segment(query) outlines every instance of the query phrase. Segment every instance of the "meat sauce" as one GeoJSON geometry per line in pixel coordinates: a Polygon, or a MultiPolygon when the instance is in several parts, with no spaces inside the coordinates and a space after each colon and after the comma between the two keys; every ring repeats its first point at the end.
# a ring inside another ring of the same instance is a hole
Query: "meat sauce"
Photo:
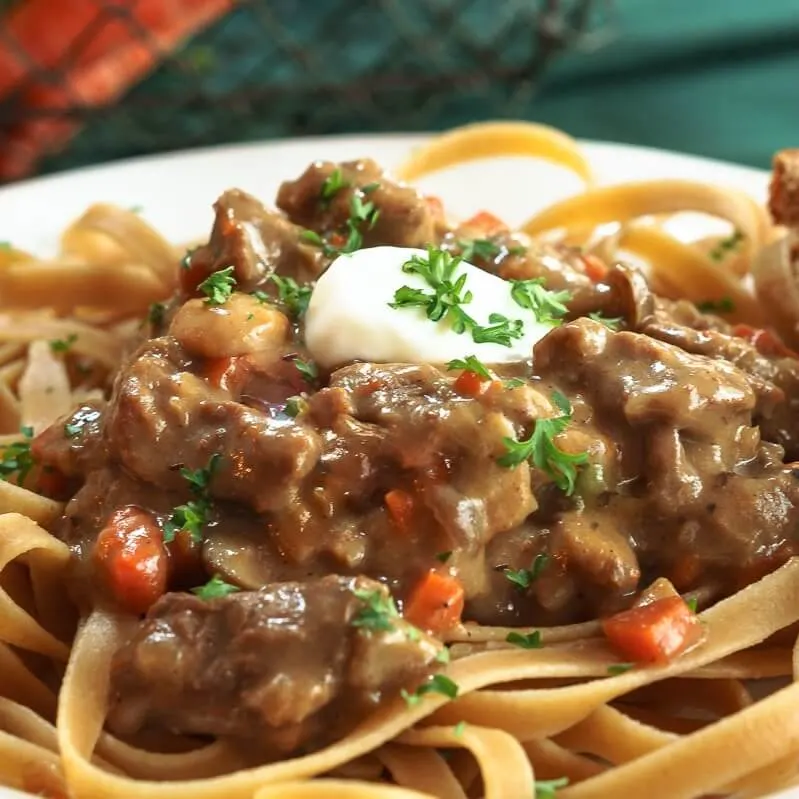
{"type": "Polygon", "coordinates": [[[642,276],[630,267],[598,265],[571,249],[532,244],[504,230],[490,235],[491,247],[471,252],[473,263],[506,279],[543,278],[548,289],[569,291],[568,314],[536,347],[528,361],[492,369],[495,378],[484,383],[435,364],[351,363],[328,374],[316,368],[303,342],[302,302],[281,293],[279,276],[306,288],[325,270],[332,256],[317,241],[342,241],[353,196],[368,196],[380,216],[358,233],[362,245],[437,246],[458,254],[475,235],[467,228],[447,229],[435,203],[391,181],[369,160],[338,165],[318,162],[279,191],[276,211],[235,189],[220,197],[210,241],[191,255],[181,270],[181,290],[120,370],[108,403],[79,409],[67,423],[80,424],[80,435],[64,438],[62,422],[40,436],[33,446],[38,460],[80,484],[57,531],[76,553],[74,588],[84,606],[106,604],[144,615],[138,631],[116,656],[113,675],[111,727],[126,734],[151,725],[193,735],[230,735],[253,740],[275,756],[314,749],[351,727],[372,708],[429,678],[445,659],[442,628],[418,631],[399,615],[431,572],[458,586],[464,622],[511,626],[565,624],[604,617],[630,607],[644,587],[664,576],[681,592],[698,591],[709,601],[730,594],[780,565],[796,551],[799,498],[799,471],[790,461],[799,455],[799,361],[780,351],[764,354],[719,318],[651,294],[642,276]],[[110,589],[101,550],[109,520],[128,507],[146,515],[138,528],[163,594],[154,602],[110,589]],[[568,491],[555,473],[525,458],[509,467],[506,440],[529,440],[537,422],[564,416],[559,397],[567,401],[568,418],[552,440],[578,464],[568,491]],[[227,302],[209,310],[197,288],[208,277],[231,266],[236,290],[227,302]],[[214,577],[231,587],[225,594],[206,600],[185,592],[214,577]],[[324,199],[322,185],[338,169],[339,191],[324,199]],[[187,527],[165,536],[178,508],[187,527]]]}

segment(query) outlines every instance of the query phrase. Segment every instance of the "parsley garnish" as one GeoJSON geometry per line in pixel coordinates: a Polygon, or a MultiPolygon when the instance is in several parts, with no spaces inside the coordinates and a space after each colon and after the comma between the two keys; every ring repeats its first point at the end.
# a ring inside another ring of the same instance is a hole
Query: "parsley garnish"
{"type": "Polygon", "coordinates": [[[607,667],[607,671],[609,675],[616,676],[625,673],[633,668],[635,664],[633,663],[620,663],[616,664],[613,664],[607,667]]]}
{"type": "Polygon", "coordinates": [[[550,780],[535,780],[535,799],[554,799],[557,791],[561,788],[568,786],[570,780],[566,777],[550,780]]]}
{"type": "Polygon", "coordinates": [[[207,523],[212,504],[208,489],[219,462],[220,454],[213,454],[206,467],[195,470],[182,467],[180,473],[188,483],[191,493],[196,497],[185,504],[175,507],[170,517],[163,526],[163,539],[166,544],[174,541],[176,534],[181,531],[185,531],[189,533],[193,541],[200,543],[202,539],[202,531],[207,523]]]}
{"type": "Polygon", "coordinates": [[[337,236],[347,235],[344,243],[340,246],[335,245],[314,231],[306,229],[301,235],[301,239],[313,245],[321,248],[325,256],[330,257],[354,252],[363,246],[362,228],[365,226],[369,229],[373,228],[379,218],[380,212],[371,201],[364,201],[363,196],[377,188],[378,184],[368,186],[353,194],[350,200],[350,216],[346,222],[344,232],[335,234],[337,236]]]}
{"type": "MultiPolygon", "coordinates": [[[[526,569],[514,570],[507,568],[504,569],[506,579],[522,590],[528,589],[534,581],[538,579],[549,563],[550,558],[547,554],[539,553],[534,560],[531,569],[526,569]]],[[[518,634],[512,633],[508,637],[518,634]]],[[[515,644],[515,641],[510,642],[515,644]]]]}
{"type": "Polygon", "coordinates": [[[73,345],[78,339],[78,335],[74,333],[67,335],[66,339],[57,339],[49,341],[49,347],[53,353],[65,353],[70,350],[73,345]]]}
{"type": "Polygon", "coordinates": [[[562,316],[566,314],[568,310],[564,303],[571,299],[571,292],[563,290],[555,292],[547,290],[544,285],[544,277],[525,280],[511,280],[511,297],[521,307],[532,311],[538,322],[548,324],[557,324],[562,316]]]}
{"type": "Polygon", "coordinates": [[[440,563],[445,563],[449,560],[453,553],[452,551],[446,551],[438,553],[435,557],[440,563]]]}
{"type": "Polygon", "coordinates": [[[466,721],[460,721],[454,726],[453,730],[453,734],[458,738],[462,737],[466,727],[466,721]]]}
{"type": "Polygon", "coordinates": [[[446,370],[460,370],[472,372],[485,380],[491,380],[493,376],[484,364],[474,355],[467,355],[465,359],[456,359],[449,361],[446,365],[446,370]]]}
{"type": "Polygon", "coordinates": [[[481,326],[461,307],[471,302],[473,297],[471,291],[465,289],[467,273],[456,276],[456,270],[463,260],[443,250],[429,247],[426,257],[415,255],[401,267],[404,273],[417,274],[427,282],[432,291],[404,286],[395,291],[394,301],[388,306],[395,309],[410,307],[422,307],[430,321],[437,322],[445,318],[450,322],[454,332],[460,334],[469,332],[476,343],[495,343],[510,347],[513,339],[522,338],[522,320],[510,320],[498,313],[490,314],[488,326],[481,326]]]}
{"type": "Polygon", "coordinates": [[[285,414],[295,419],[300,413],[307,411],[308,407],[308,403],[304,396],[292,396],[286,401],[285,414]]]}
{"type": "Polygon", "coordinates": [[[341,169],[337,167],[332,173],[325,178],[322,184],[320,192],[320,198],[323,206],[327,207],[335,196],[339,191],[350,186],[349,181],[345,180],[341,169]]]}
{"type": "Polygon", "coordinates": [[[520,378],[510,378],[503,381],[504,386],[509,389],[517,388],[525,385],[526,381],[520,378]]]}
{"type": "Polygon", "coordinates": [[[735,306],[734,303],[730,297],[724,297],[717,300],[707,300],[696,304],[697,309],[704,313],[720,313],[731,312],[735,310],[735,306]]]}
{"type": "Polygon", "coordinates": [[[457,243],[461,251],[461,257],[466,261],[470,261],[474,258],[485,260],[491,260],[500,254],[502,247],[489,239],[474,239],[472,240],[459,240],[457,243]]]}
{"type": "Polygon", "coordinates": [[[586,452],[574,454],[568,453],[558,448],[553,439],[567,427],[571,419],[572,410],[567,398],[558,392],[554,392],[552,396],[553,403],[561,410],[562,415],[554,418],[537,420],[529,439],[520,441],[509,438],[502,438],[507,452],[496,461],[501,465],[510,468],[517,466],[526,460],[530,460],[535,467],[545,472],[566,495],[572,495],[574,491],[578,465],[588,462],[586,452]]]}
{"type": "Polygon", "coordinates": [[[696,613],[698,604],[697,597],[690,597],[685,600],[687,606],[688,606],[692,613],[696,613]]]}
{"type": "Polygon", "coordinates": [[[224,581],[219,575],[214,575],[207,583],[202,586],[190,589],[192,593],[202,600],[206,601],[227,596],[233,593],[240,592],[240,588],[224,581]]]}
{"type": "Polygon", "coordinates": [[[257,300],[259,304],[267,304],[270,300],[269,296],[264,291],[260,290],[251,291],[251,295],[257,300]]]}
{"type": "Polygon", "coordinates": [[[514,632],[509,633],[506,638],[506,642],[510,643],[524,649],[535,649],[542,648],[543,644],[541,640],[541,635],[540,631],[534,631],[526,635],[514,632]]]}
{"type": "Polygon", "coordinates": [[[163,323],[165,311],[165,304],[158,302],[154,302],[149,306],[148,315],[148,320],[152,326],[157,327],[163,323]]]}
{"type": "MultiPolygon", "coordinates": [[[[289,277],[283,277],[276,275],[272,275],[270,279],[277,285],[279,300],[293,316],[298,317],[302,315],[306,312],[312,292],[312,287],[308,286],[301,286],[293,279],[289,277]]],[[[261,302],[260,297],[256,297],[261,302]]]]}
{"type": "Polygon", "coordinates": [[[297,358],[293,361],[297,369],[307,382],[313,382],[318,376],[318,367],[311,361],[306,361],[297,358]]]}
{"type": "Polygon", "coordinates": [[[350,625],[373,631],[392,631],[394,627],[394,621],[399,615],[396,605],[392,597],[378,590],[367,590],[354,588],[351,592],[365,604],[353,619],[350,625]]]}
{"type": "Polygon", "coordinates": [[[606,317],[597,312],[593,312],[588,315],[590,319],[603,325],[612,331],[617,332],[623,322],[623,317],[606,317]]]}
{"type": "Polygon", "coordinates": [[[432,693],[437,693],[452,699],[457,697],[459,689],[457,684],[446,675],[437,674],[430,677],[428,681],[420,686],[411,694],[403,688],[401,695],[409,706],[414,706],[418,704],[424,695],[432,693]]]}
{"type": "Polygon", "coordinates": [[[233,276],[234,266],[229,266],[210,275],[198,285],[198,289],[206,295],[205,304],[210,305],[222,305],[229,299],[237,282],[236,278],[233,276]]]}
{"type": "Polygon", "coordinates": [[[76,424],[72,423],[66,423],[64,426],[64,432],[67,437],[72,438],[77,437],[82,432],[83,425],[79,423],[76,424]]]}
{"type": "Polygon", "coordinates": [[[717,262],[722,260],[730,253],[738,249],[743,241],[744,237],[743,233],[739,230],[735,230],[732,235],[718,242],[718,244],[710,250],[709,255],[710,259],[717,262]]]}
{"type": "Polygon", "coordinates": [[[440,650],[439,650],[435,657],[436,662],[444,664],[448,664],[451,658],[449,648],[445,646],[440,650]]]}
{"type": "Polygon", "coordinates": [[[9,444],[0,449],[0,479],[7,480],[16,473],[18,485],[22,485],[33,467],[34,463],[30,447],[30,443],[33,436],[33,428],[29,426],[21,427],[21,432],[25,440],[9,444]]]}

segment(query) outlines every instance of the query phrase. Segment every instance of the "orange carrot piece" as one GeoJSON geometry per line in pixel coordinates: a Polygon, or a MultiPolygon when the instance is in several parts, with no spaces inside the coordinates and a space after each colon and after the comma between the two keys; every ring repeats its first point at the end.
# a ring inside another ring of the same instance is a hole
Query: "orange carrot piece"
{"type": "Polygon", "coordinates": [[[401,532],[408,532],[411,530],[413,520],[415,505],[414,497],[408,492],[401,489],[393,489],[385,494],[384,500],[387,508],[392,519],[401,532]]]}
{"type": "Polygon", "coordinates": [[[203,367],[203,376],[212,386],[228,391],[235,392],[237,388],[245,379],[251,367],[251,361],[245,356],[233,356],[229,357],[208,359],[203,367]]]}
{"type": "Polygon", "coordinates": [[[598,257],[590,254],[584,254],[582,258],[586,276],[593,282],[598,282],[602,280],[607,276],[608,268],[606,264],[598,257]]]}
{"type": "Polygon", "coordinates": [[[507,231],[508,227],[503,221],[488,211],[481,211],[476,214],[464,222],[461,227],[468,230],[472,235],[489,237],[507,231]]]}
{"type": "Polygon", "coordinates": [[[681,597],[672,597],[658,600],[649,604],[627,610],[603,620],[602,625],[605,635],[613,647],[624,659],[639,663],[662,663],[671,660],[699,641],[702,636],[702,624],[681,597]]]}
{"type": "Polygon", "coordinates": [[[162,537],[161,531],[152,514],[136,506],[126,506],[113,513],[96,540],[93,553],[94,564],[114,598],[123,607],[134,614],[144,613],[167,590],[168,556],[162,537]]]}
{"type": "Polygon", "coordinates": [[[407,620],[416,626],[434,634],[444,633],[460,622],[464,606],[464,590],[462,584],[455,578],[431,570],[412,591],[404,607],[404,615],[407,620]]]}
{"type": "Polygon", "coordinates": [[[491,381],[470,370],[463,370],[454,383],[455,390],[466,396],[476,397],[484,392],[489,386],[491,381]]]}

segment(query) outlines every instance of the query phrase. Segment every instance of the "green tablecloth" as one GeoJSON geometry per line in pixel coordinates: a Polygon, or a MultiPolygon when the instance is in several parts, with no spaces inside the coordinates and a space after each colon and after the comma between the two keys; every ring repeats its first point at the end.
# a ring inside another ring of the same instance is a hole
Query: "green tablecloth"
{"type": "Polygon", "coordinates": [[[548,68],[536,91],[529,91],[516,79],[502,79],[529,56],[533,19],[540,6],[531,0],[405,0],[401,3],[373,0],[259,0],[250,2],[195,38],[180,56],[133,89],[119,107],[92,120],[66,151],[44,162],[45,171],[158,150],[307,133],[441,129],[464,122],[498,116],[527,118],[556,125],[577,136],[661,147],[767,168],[774,149],[799,145],[799,0],[612,0],[610,20],[581,49],[562,56],[548,68]],[[369,100],[320,88],[313,80],[341,85],[378,81],[387,70],[403,79],[369,100]],[[489,80],[436,85],[436,77],[490,69],[498,73],[489,80]],[[425,103],[404,84],[430,83],[425,103]],[[441,23],[446,9],[456,24],[441,23]]]}

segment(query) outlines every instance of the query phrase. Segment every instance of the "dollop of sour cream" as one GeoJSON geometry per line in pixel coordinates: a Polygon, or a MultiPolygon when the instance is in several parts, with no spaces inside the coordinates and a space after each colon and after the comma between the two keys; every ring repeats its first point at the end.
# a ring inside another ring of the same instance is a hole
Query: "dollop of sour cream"
{"type": "Polygon", "coordinates": [[[552,324],[538,322],[531,310],[520,307],[511,296],[511,283],[464,261],[457,266],[453,279],[466,274],[464,290],[472,293],[472,300],[461,307],[480,326],[490,326],[490,314],[501,314],[511,320],[522,320],[522,337],[511,340],[511,347],[492,342],[476,343],[467,329],[462,334],[455,331],[447,315],[438,321],[431,321],[423,307],[391,307],[397,290],[404,286],[431,292],[432,288],[422,275],[403,271],[403,267],[414,255],[425,259],[429,256],[425,250],[381,245],[337,257],[319,279],[312,294],[306,315],[305,336],[306,344],[314,360],[325,368],[333,368],[355,360],[379,363],[442,363],[472,355],[487,364],[518,362],[531,357],[533,345],[552,329],[552,324]]]}

